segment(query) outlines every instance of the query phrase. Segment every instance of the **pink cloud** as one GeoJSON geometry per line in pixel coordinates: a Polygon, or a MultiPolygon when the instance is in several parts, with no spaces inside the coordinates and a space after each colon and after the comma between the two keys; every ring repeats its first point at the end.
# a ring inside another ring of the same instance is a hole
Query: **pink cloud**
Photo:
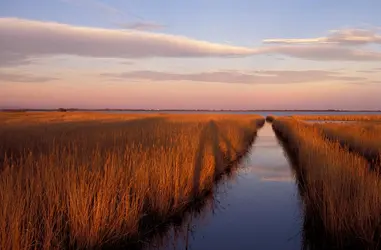
{"type": "Polygon", "coordinates": [[[112,79],[139,79],[153,81],[184,81],[207,82],[230,83],[257,84],[278,84],[301,83],[331,81],[354,82],[366,82],[369,80],[365,77],[346,76],[336,72],[320,70],[280,71],[261,71],[243,72],[232,70],[228,71],[221,71],[203,72],[190,74],[186,74],[169,72],[147,71],[133,71],[121,73],[105,73],[100,76],[112,79]]]}
{"type": "Polygon", "coordinates": [[[356,49],[331,45],[310,45],[296,46],[292,45],[272,46],[267,46],[255,48],[250,48],[209,42],[180,36],[132,30],[121,30],[83,27],[54,23],[12,18],[0,18],[0,65],[6,65],[20,63],[24,63],[32,58],[59,55],[73,55],[86,57],[107,58],[139,58],[162,57],[174,58],[209,57],[244,57],[256,55],[283,55],[302,59],[326,61],[332,60],[359,61],[381,61],[381,52],[356,49]]]}
{"type": "Polygon", "coordinates": [[[329,35],[325,37],[307,38],[286,39],[282,38],[278,39],[265,39],[263,43],[284,44],[329,44],[352,45],[358,45],[373,44],[371,43],[377,44],[381,44],[381,35],[372,30],[360,29],[345,29],[341,30],[335,30],[331,31],[329,35]]]}

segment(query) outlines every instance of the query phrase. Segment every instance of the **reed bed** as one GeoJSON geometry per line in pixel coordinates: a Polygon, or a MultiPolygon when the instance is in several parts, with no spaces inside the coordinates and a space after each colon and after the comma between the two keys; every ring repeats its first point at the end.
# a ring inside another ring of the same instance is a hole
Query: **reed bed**
{"type": "Polygon", "coordinates": [[[278,118],[273,121],[273,128],[289,151],[295,165],[295,170],[304,206],[305,218],[305,227],[314,229],[308,236],[311,242],[319,246],[308,249],[376,249],[380,248],[381,204],[381,180],[377,174],[368,170],[368,163],[363,157],[348,151],[338,143],[327,139],[319,127],[289,118],[278,118]]]}
{"type": "Polygon", "coordinates": [[[357,114],[351,115],[293,115],[292,117],[299,120],[305,120],[326,121],[381,121],[381,115],[377,114],[373,114],[365,115],[361,114],[355,115],[357,114]]]}
{"type": "Polygon", "coordinates": [[[259,128],[265,120],[257,116],[228,116],[208,117],[198,116],[182,120],[180,116],[152,116],[139,118],[123,117],[110,117],[106,119],[101,115],[92,114],[88,120],[83,113],[81,118],[67,119],[49,119],[49,115],[38,114],[44,118],[38,121],[34,118],[17,117],[18,121],[0,123],[0,249],[58,249],[67,248],[76,249],[128,247],[144,239],[154,227],[185,210],[194,201],[203,197],[213,186],[214,180],[224,173],[225,168],[245,153],[259,128]]]}
{"type": "Polygon", "coordinates": [[[316,126],[322,129],[326,137],[331,140],[337,141],[343,146],[354,152],[359,154],[364,157],[376,167],[379,167],[381,162],[381,123],[369,123],[341,124],[328,123],[322,124],[316,124],[316,126]]]}
{"type": "Polygon", "coordinates": [[[0,125],[5,124],[19,125],[20,124],[39,125],[43,123],[48,123],[50,124],[55,123],[78,122],[86,122],[93,121],[105,123],[108,122],[115,122],[126,121],[145,118],[164,118],[171,121],[185,122],[186,121],[201,121],[220,120],[233,119],[246,117],[251,118],[263,118],[257,115],[226,114],[218,113],[214,114],[192,113],[188,114],[184,113],[154,113],[148,112],[118,113],[96,112],[57,112],[53,111],[49,112],[0,112],[0,125]]]}
{"type": "Polygon", "coordinates": [[[49,112],[0,112],[0,124],[11,124],[15,125],[24,123],[33,124],[50,123],[48,124],[57,123],[69,122],[98,121],[107,122],[118,121],[122,121],[152,117],[156,117],[160,115],[153,113],[142,113],[120,114],[105,113],[95,112],[58,112],[53,111],[49,112]]]}

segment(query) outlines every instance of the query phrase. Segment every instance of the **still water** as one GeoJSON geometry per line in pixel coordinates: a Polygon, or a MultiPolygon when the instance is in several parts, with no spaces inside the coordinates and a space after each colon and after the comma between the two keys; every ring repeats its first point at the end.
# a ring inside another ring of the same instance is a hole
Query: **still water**
{"type": "Polygon", "coordinates": [[[180,226],[171,226],[165,235],[153,240],[148,244],[146,249],[201,249],[260,249],[275,250],[301,249],[301,236],[302,225],[301,204],[291,168],[285,156],[282,148],[279,144],[270,125],[266,124],[258,133],[258,136],[248,155],[244,158],[239,167],[232,176],[228,177],[217,185],[213,197],[209,198],[203,208],[187,215],[180,226]]]}

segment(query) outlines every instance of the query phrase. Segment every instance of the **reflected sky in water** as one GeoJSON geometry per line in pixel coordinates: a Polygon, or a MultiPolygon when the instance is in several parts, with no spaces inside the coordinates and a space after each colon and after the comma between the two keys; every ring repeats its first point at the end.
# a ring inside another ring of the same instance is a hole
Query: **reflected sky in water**
{"type": "Polygon", "coordinates": [[[214,198],[210,199],[200,213],[187,215],[181,227],[171,228],[164,238],[154,240],[148,249],[254,249],[284,249],[301,249],[301,233],[302,223],[299,198],[291,169],[282,149],[278,143],[270,124],[266,124],[258,133],[256,141],[247,157],[242,161],[241,166],[234,176],[225,180],[217,186],[214,198]]]}

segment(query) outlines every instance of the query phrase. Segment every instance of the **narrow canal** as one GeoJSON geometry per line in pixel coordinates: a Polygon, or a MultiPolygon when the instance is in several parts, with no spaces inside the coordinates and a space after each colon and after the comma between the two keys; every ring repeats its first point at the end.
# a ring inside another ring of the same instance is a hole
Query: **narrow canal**
{"type": "Polygon", "coordinates": [[[205,201],[203,208],[186,215],[180,226],[171,226],[165,235],[158,237],[147,245],[147,249],[158,249],[162,250],[179,249],[192,249],[196,250],[211,249],[258,249],[275,250],[302,249],[302,221],[298,193],[293,174],[282,148],[278,142],[270,124],[267,123],[258,133],[258,137],[247,156],[242,160],[241,165],[237,170],[217,185],[214,195],[205,201]]]}

